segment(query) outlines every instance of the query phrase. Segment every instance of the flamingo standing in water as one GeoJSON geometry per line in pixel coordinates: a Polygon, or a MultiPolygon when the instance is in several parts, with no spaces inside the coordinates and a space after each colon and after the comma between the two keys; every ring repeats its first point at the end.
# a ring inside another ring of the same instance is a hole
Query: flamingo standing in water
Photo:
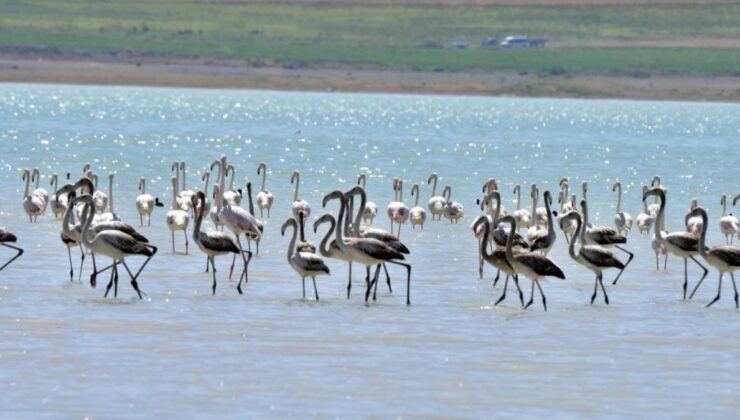
{"type": "Polygon", "coordinates": [[[25,252],[22,248],[9,244],[17,242],[17,238],[15,235],[4,228],[0,228],[0,245],[17,251],[17,254],[0,267],[0,271],[1,271],[15,260],[21,256],[25,252]]]}
{"type": "Polygon", "coordinates": [[[444,209],[446,204],[446,200],[441,196],[436,196],[436,189],[438,180],[438,176],[436,173],[432,173],[428,179],[428,184],[433,183],[432,189],[431,196],[428,202],[428,208],[430,211],[432,216],[432,220],[435,220],[434,217],[437,216],[437,220],[441,220],[444,213],[444,209]]]}
{"type": "Polygon", "coordinates": [[[545,191],[543,199],[547,214],[547,226],[546,230],[541,230],[534,236],[529,238],[530,242],[529,247],[532,252],[539,250],[542,254],[546,256],[552,248],[556,239],[555,228],[553,224],[551,208],[552,200],[551,195],[549,191],[545,191]]]}
{"type": "Polygon", "coordinates": [[[293,202],[291,208],[292,214],[294,218],[298,221],[302,213],[304,220],[307,220],[310,216],[311,212],[311,208],[309,203],[305,200],[299,198],[300,174],[298,170],[294,170],[291,177],[291,184],[295,185],[293,198],[293,202]]]}
{"type": "Polygon", "coordinates": [[[513,215],[517,221],[517,225],[521,228],[529,228],[531,215],[528,210],[521,208],[521,187],[518,183],[514,188],[513,192],[517,197],[517,202],[516,209],[513,214],[513,215]]]}
{"type": "MultiPolygon", "coordinates": [[[[648,233],[652,228],[656,215],[649,212],[646,202],[643,202],[643,211],[636,216],[636,220],[639,233],[642,234],[648,233]]],[[[642,191],[643,195],[648,189],[647,185],[643,185],[642,191]]]]}
{"type": "Polygon", "coordinates": [[[118,281],[118,264],[123,264],[131,279],[131,284],[141,300],[142,294],[138,286],[137,279],[143,269],[157,252],[157,248],[147,243],[138,241],[132,236],[117,230],[107,230],[96,233],[90,229],[95,213],[92,197],[86,194],[76,198],[89,207],[87,218],[84,222],[81,234],[82,243],[93,252],[107,256],[113,259],[111,278],[103,297],[107,297],[112,285],[115,285],[113,297],[117,297],[118,281]],[[125,261],[125,257],[134,255],[142,255],[148,257],[134,276],[125,261]]]}
{"type": "MultiPolygon", "coordinates": [[[[288,218],[281,228],[281,234],[285,236],[285,230],[289,227],[293,227],[293,234],[287,250],[287,259],[290,266],[302,277],[303,295],[303,299],[305,299],[305,277],[311,277],[315,293],[315,300],[319,300],[316,284],[316,276],[324,274],[329,275],[331,271],[326,265],[321,257],[313,253],[297,251],[295,249],[298,227],[294,218],[288,218]]],[[[301,214],[298,216],[303,220],[303,215],[301,214]]]]}
{"type": "Polygon", "coordinates": [[[38,168],[34,168],[32,172],[31,182],[35,182],[35,188],[32,194],[42,199],[44,203],[43,212],[45,213],[47,207],[49,202],[49,199],[47,190],[39,187],[40,179],[40,173],[38,168]]]}
{"type": "Polygon", "coordinates": [[[451,223],[457,223],[464,215],[464,207],[459,203],[451,200],[451,186],[446,185],[443,192],[446,202],[444,209],[444,214],[445,218],[449,219],[451,223]]]}
{"type": "Polygon", "coordinates": [[[409,214],[409,210],[403,201],[403,181],[399,179],[394,181],[393,188],[394,188],[395,196],[394,201],[388,204],[387,212],[391,225],[391,233],[393,233],[393,226],[394,222],[398,224],[398,230],[397,237],[400,238],[401,226],[408,220],[409,214]]]}
{"type": "Polygon", "coordinates": [[[183,201],[183,202],[188,208],[184,210],[188,210],[191,208],[192,198],[195,194],[195,192],[187,188],[187,175],[186,162],[182,160],[179,165],[180,170],[182,174],[181,183],[182,181],[182,188],[179,193],[178,198],[183,201]]]}
{"type": "Polygon", "coordinates": [[[136,205],[137,211],[140,216],[140,225],[143,226],[143,218],[145,215],[148,219],[148,226],[152,225],[151,224],[151,215],[153,210],[155,206],[155,198],[146,192],[146,179],[142,176],[139,182],[138,188],[141,193],[137,196],[136,201],[136,205]]]}
{"type": "MultiPolygon", "coordinates": [[[[506,247],[506,259],[517,275],[521,274],[528,278],[532,281],[531,295],[529,301],[524,307],[526,310],[533,302],[535,285],[536,285],[542,298],[542,302],[545,312],[547,309],[546,302],[546,298],[540,285],[540,280],[550,276],[562,279],[566,278],[561,269],[550,259],[537,253],[527,252],[513,254],[513,241],[514,235],[509,235],[506,247]]],[[[516,221],[513,216],[507,215],[502,218],[500,222],[510,224],[510,232],[517,232],[516,221]]]]}
{"type": "MultiPolygon", "coordinates": [[[[411,265],[399,261],[404,259],[404,255],[400,252],[387,245],[382,241],[372,238],[349,237],[345,240],[342,228],[335,228],[336,242],[338,246],[347,257],[353,261],[365,265],[367,275],[366,280],[367,288],[365,298],[367,303],[373,286],[377,286],[377,281],[380,269],[380,265],[387,262],[405,267],[407,270],[407,296],[406,303],[410,306],[410,283],[411,265]],[[377,266],[373,280],[370,282],[370,267],[377,266]]],[[[356,193],[356,190],[362,188],[358,186],[349,192],[347,196],[340,191],[334,191],[324,197],[323,202],[324,208],[331,199],[337,199],[341,202],[337,224],[341,227],[345,214],[349,197],[356,193]]],[[[359,225],[353,228],[359,231],[359,225]]]]}
{"type": "MultiPolygon", "coordinates": [[[[231,174],[231,176],[228,188],[224,190],[223,195],[226,202],[233,206],[240,206],[242,198],[242,196],[239,190],[235,190],[234,187],[235,167],[231,164],[225,164],[225,168],[224,176],[227,177],[231,174]]],[[[225,163],[225,155],[222,159],[222,163],[225,163]]]]}
{"type": "MultiPolygon", "coordinates": [[[[597,245],[585,245],[586,242],[585,231],[580,214],[576,212],[569,212],[563,217],[568,220],[573,220],[576,224],[576,231],[569,245],[569,254],[574,261],[592,271],[596,276],[595,280],[594,291],[591,298],[592,305],[598,293],[598,285],[602,289],[605,303],[609,305],[609,299],[603,283],[603,270],[610,268],[615,268],[623,271],[625,267],[612,253],[604,248],[597,245]],[[581,246],[578,253],[575,252],[575,243],[577,239],[581,239],[581,246]]],[[[581,204],[582,208],[586,207],[585,199],[581,204]]]]}
{"type": "Polygon", "coordinates": [[[54,195],[51,201],[51,209],[56,219],[61,215],[63,215],[68,205],[68,196],[63,194],[61,195],[56,194],[56,191],[58,191],[58,174],[54,173],[52,175],[50,184],[54,193],[54,195]]]}
{"type": "Polygon", "coordinates": [[[321,241],[319,245],[319,252],[323,257],[335,259],[347,262],[349,267],[349,278],[347,288],[347,299],[349,299],[352,285],[352,259],[350,258],[340,249],[335,240],[329,241],[334,231],[337,227],[335,218],[330,214],[326,213],[314,222],[314,232],[315,234],[322,223],[329,223],[330,227],[321,241]]]}
{"type": "Polygon", "coordinates": [[[659,198],[659,207],[657,219],[654,225],[655,232],[655,236],[661,243],[669,253],[681,257],[684,261],[684,273],[683,298],[685,301],[688,283],[687,261],[690,258],[705,271],[699,282],[700,283],[709,272],[695,257],[699,252],[699,239],[694,235],[687,232],[676,232],[670,233],[665,230],[665,218],[666,192],[660,186],[647,191],[643,196],[643,201],[647,200],[648,197],[655,196],[659,198]]]}
{"type": "MultiPolygon", "coordinates": [[[[576,210],[576,204],[574,200],[568,202],[569,192],[569,181],[567,177],[565,177],[560,180],[560,184],[563,200],[564,198],[565,202],[561,203],[561,210],[563,214],[576,210]]],[[[575,197],[575,195],[572,196],[575,197]]]]}
{"type": "MultiPolygon", "coordinates": [[[[505,299],[509,278],[513,277],[517,288],[522,306],[524,306],[523,298],[523,294],[518,282],[518,277],[512,266],[508,263],[505,250],[499,249],[489,253],[488,248],[488,242],[491,235],[491,221],[488,215],[485,214],[478,217],[473,224],[473,229],[477,231],[479,226],[483,225],[483,233],[479,248],[479,253],[483,261],[487,262],[497,269],[499,273],[502,271],[506,274],[503,293],[494,304],[495,306],[505,299]]],[[[495,286],[499,277],[498,273],[493,284],[495,286]]]]}
{"type": "Polygon", "coordinates": [[[43,215],[45,206],[43,199],[38,196],[33,194],[29,194],[29,190],[31,178],[30,170],[24,169],[22,178],[25,183],[25,188],[23,196],[23,206],[24,210],[28,216],[31,223],[35,223],[39,215],[43,215]]]}
{"type": "Polygon", "coordinates": [[[409,212],[410,216],[410,222],[414,230],[416,225],[420,225],[420,226],[423,231],[423,226],[426,219],[426,212],[423,207],[419,207],[419,183],[413,185],[411,192],[411,196],[415,198],[415,203],[409,212]]]}
{"type": "Polygon", "coordinates": [[[733,242],[735,234],[737,234],[740,229],[739,226],[740,222],[738,220],[733,214],[727,215],[727,197],[724,192],[721,197],[722,213],[719,223],[720,229],[723,235],[725,235],[726,243],[731,245],[733,242]]]}
{"type": "MultiPolygon", "coordinates": [[[[718,270],[719,274],[718,288],[718,292],[715,298],[707,304],[707,308],[720,299],[723,274],[729,273],[732,280],[734,292],[734,299],[736,307],[740,307],[738,300],[738,292],[734,277],[734,272],[740,269],[740,250],[729,245],[706,248],[706,230],[703,230],[699,239],[699,254],[711,265],[718,270]]],[[[705,210],[699,207],[688,214],[686,218],[698,216],[702,218],[705,226],[708,225],[707,214],[705,210]]],[[[696,286],[691,296],[695,293],[701,283],[701,280],[696,286]]]]}
{"type": "MultiPolygon", "coordinates": [[[[367,201],[364,208],[362,212],[363,218],[366,223],[372,224],[378,212],[378,208],[376,204],[371,201],[367,201]]],[[[366,188],[366,174],[360,174],[356,183],[364,189],[366,188]]]]}
{"type": "Polygon", "coordinates": [[[102,210],[100,215],[96,216],[95,222],[103,222],[120,221],[120,217],[115,213],[114,206],[113,187],[114,173],[109,173],[109,186],[108,207],[108,211],[106,212],[102,210]]]}
{"type": "MultiPolygon", "coordinates": [[[[582,242],[582,245],[594,244],[606,248],[615,247],[625,253],[629,256],[627,261],[624,265],[626,269],[634,257],[633,253],[620,246],[622,244],[626,244],[627,240],[624,236],[619,234],[616,230],[605,226],[590,226],[589,221],[588,205],[584,206],[582,204],[583,222],[586,242],[582,242]]],[[[612,284],[616,284],[624,270],[623,268],[616,277],[612,284]]],[[[582,201],[587,203],[587,199],[584,198],[582,201]]],[[[584,197],[587,195],[584,192],[584,197]]]]}
{"type": "MultiPolygon", "coordinates": [[[[175,253],[175,231],[183,231],[185,242],[185,255],[188,255],[188,242],[186,229],[187,229],[190,219],[188,211],[182,209],[178,199],[178,181],[176,177],[172,177],[171,179],[173,190],[173,197],[172,208],[166,215],[166,222],[167,226],[171,232],[172,244],[172,252],[175,253]]],[[[189,210],[190,205],[186,206],[189,210]]]]}
{"type": "MultiPolygon", "coordinates": [[[[576,222],[572,219],[567,219],[567,220],[560,216],[559,223],[560,227],[564,234],[567,243],[569,244],[571,239],[575,232],[576,226],[576,222]]],[[[575,207],[576,195],[572,194],[570,202],[566,203],[567,199],[564,195],[563,191],[560,191],[558,201],[561,206],[561,216],[564,215],[573,210],[567,211],[568,208],[572,209],[575,207]],[[567,208],[565,204],[568,204],[567,208]]]]}
{"type": "MultiPolygon", "coordinates": [[[[701,233],[704,228],[703,220],[700,216],[696,216],[687,219],[686,226],[686,231],[695,235],[698,237],[701,233]]],[[[690,205],[689,212],[691,212],[698,207],[698,200],[695,198],[693,198],[690,205]]]]}
{"type": "Polygon", "coordinates": [[[616,208],[616,213],[614,217],[615,225],[619,234],[627,235],[630,231],[633,223],[631,215],[629,213],[621,211],[622,186],[621,182],[617,181],[613,186],[613,192],[616,191],[618,192],[618,198],[616,208]]]}
{"type": "MultiPolygon", "coordinates": [[[[216,276],[215,257],[231,253],[237,255],[242,253],[237,245],[230,236],[224,233],[215,231],[202,231],[201,227],[205,209],[203,203],[206,197],[204,192],[199,191],[191,198],[193,208],[197,210],[194,225],[192,237],[194,242],[202,252],[206,254],[212,269],[213,282],[212,287],[212,293],[215,295],[217,284],[216,276]]],[[[247,256],[247,264],[251,259],[253,254],[249,251],[243,251],[247,256]]],[[[247,266],[245,266],[241,277],[247,276],[247,266]]]]}
{"type": "Polygon", "coordinates": [[[261,188],[256,197],[257,205],[260,211],[260,217],[263,218],[263,210],[267,210],[267,218],[271,217],[270,216],[270,212],[274,199],[273,194],[266,189],[266,173],[267,171],[265,162],[261,162],[258,166],[257,172],[258,176],[262,174],[262,181],[261,188]]]}

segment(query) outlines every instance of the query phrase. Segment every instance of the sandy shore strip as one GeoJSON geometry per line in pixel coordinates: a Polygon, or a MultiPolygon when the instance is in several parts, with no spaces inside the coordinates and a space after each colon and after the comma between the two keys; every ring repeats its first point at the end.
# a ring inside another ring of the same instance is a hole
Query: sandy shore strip
{"type": "Polygon", "coordinates": [[[476,73],[330,69],[290,69],[278,67],[250,67],[240,61],[150,57],[133,57],[108,61],[77,56],[69,58],[0,54],[0,82],[157,86],[307,91],[374,92],[426,94],[453,94],[495,96],[617,98],[652,100],[674,100],[740,102],[740,77],[695,77],[673,76],[630,77],[595,75],[559,76],[543,76],[512,72],[476,73]]]}

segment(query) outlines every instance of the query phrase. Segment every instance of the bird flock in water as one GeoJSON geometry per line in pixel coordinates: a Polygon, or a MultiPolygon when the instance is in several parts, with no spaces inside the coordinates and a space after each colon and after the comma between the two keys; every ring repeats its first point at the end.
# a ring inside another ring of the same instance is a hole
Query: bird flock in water
{"type": "MultiPolygon", "coordinates": [[[[533,183],[530,193],[532,204],[531,212],[521,206],[521,185],[515,185],[516,210],[508,212],[502,204],[502,194],[495,179],[486,180],[482,188],[482,198],[476,201],[482,213],[471,223],[472,234],[478,239],[478,271],[481,279],[486,262],[497,270],[493,285],[505,274],[503,290],[495,305],[505,300],[509,280],[513,279],[523,309],[532,305],[536,286],[545,310],[547,305],[540,281],[548,277],[566,279],[563,270],[548,255],[556,241],[556,227],[563,232],[571,259],[594,273],[594,290],[590,300],[593,305],[600,289],[606,304],[610,302],[602,277],[606,269],[619,270],[611,284],[615,285],[635,255],[626,248],[628,234],[633,228],[633,217],[622,210],[622,186],[617,180],[612,189],[617,195],[614,227],[589,224],[588,183],[583,181],[581,200],[570,194],[568,178],[559,181],[558,209],[554,209],[550,190],[542,194],[544,207],[539,206],[539,189],[533,183]],[[519,281],[520,275],[531,281],[530,297],[526,305],[519,281]],[[624,261],[611,252],[611,247],[623,254],[624,261]]],[[[336,216],[328,212],[317,218],[312,226],[315,234],[323,224],[328,226],[317,248],[305,238],[305,224],[311,214],[311,204],[299,197],[300,173],[294,170],[290,180],[294,190],[290,217],[281,225],[281,235],[290,237],[286,255],[288,264],[302,280],[303,295],[306,299],[305,279],[312,279],[315,299],[319,299],[316,277],[330,274],[326,259],[348,262],[347,299],[351,296],[353,263],[365,266],[365,302],[375,299],[382,267],[390,293],[392,288],[386,264],[401,266],[406,270],[406,303],[410,304],[411,266],[404,258],[411,252],[400,240],[402,226],[407,223],[423,229],[429,211],[432,222],[446,219],[455,224],[464,216],[464,206],[452,200],[449,184],[437,195],[438,174],[434,173],[427,179],[432,191],[426,209],[419,205],[420,195],[419,183],[410,190],[415,203],[411,209],[404,203],[402,179],[393,179],[394,200],[387,206],[390,232],[373,226],[379,206],[368,200],[365,191],[366,175],[360,175],[356,186],[347,191],[335,190],[323,196],[322,207],[336,208],[336,216]]],[[[39,169],[24,169],[22,179],[25,183],[22,205],[32,224],[45,214],[50,203],[54,218],[62,218],[61,239],[68,252],[70,282],[75,279],[72,248],[80,248],[79,281],[87,253],[92,259],[91,287],[95,287],[97,276],[110,269],[110,277],[104,296],[117,296],[120,265],[124,269],[135,292],[142,298],[137,279],[158,249],[115,213],[112,190],[114,174],[110,173],[108,195],[98,189],[98,176],[87,163],[77,181],[60,186],[57,174],[51,176],[52,195],[39,186],[39,169]],[[137,270],[130,269],[125,258],[130,256],[142,256],[146,258],[137,270]],[[111,265],[98,269],[96,255],[111,258],[111,265]]],[[[173,255],[176,249],[176,232],[183,231],[185,254],[189,253],[188,228],[192,222],[192,240],[206,257],[206,272],[211,271],[213,295],[217,287],[215,257],[231,254],[230,281],[238,260],[242,265],[236,289],[240,295],[249,280],[248,267],[259,247],[264,228],[263,218],[269,218],[274,198],[266,186],[267,166],[259,162],[257,173],[263,180],[255,199],[259,215],[255,214],[251,182],[246,185],[247,206],[242,207],[243,190],[234,188],[235,167],[222,155],[202,175],[203,189],[195,191],[187,188],[187,168],[185,162],[173,162],[172,167],[172,204],[166,215],[166,224],[171,233],[173,255]],[[216,229],[205,230],[203,224],[206,214],[216,229]],[[207,193],[212,175],[214,179],[211,196],[207,193]]],[[[732,246],[734,235],[740,236],[739,220],[727,211],[727,195],[721,195],[722,215],[718,224],[727,244],[708,247],[705,242],[708,225],[708,214],[694,199],[684,221],[685,230],[670,232],[665,229],[666,190],[657,175],[643,189],[643,210],[634,220],[640,234],[652,234],[651,246],[655,254],[656,270],[660,270],[660,257],[664,255],[663,270],[667,269],[668,254],[680,257],[684,263],[683,299],[687,299],[689,258],[704,271],[688,298],[692,298],[709,272],[699,257],[719,272],[718,294],[707,306],[719,300],[724,274],[729,274],[733,283],[735,304],[738,308],[738,294],[733,273],[740,268],[740,250],[732,246]]],[[[146,180],[143,176],[138,183],[139,194],[135,202],[142,226],[150,226],[153,210],[165,205],[146,191],[146,180]]],[[[0,267],[0,272],[23,254],[15,235],[0,227],[0,245],[15,250],[15,255],[0,267]]],[[[740,198],[739,193],[731,200],[734,207],[740,198]]]]}

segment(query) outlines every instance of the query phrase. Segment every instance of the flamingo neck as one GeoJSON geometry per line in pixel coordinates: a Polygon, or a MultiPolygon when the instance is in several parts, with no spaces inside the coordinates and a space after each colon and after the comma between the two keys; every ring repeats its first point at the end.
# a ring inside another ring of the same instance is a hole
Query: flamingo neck
{"type": "Polygon", "coordinates": [[[207,175],[207,172],[206,175],[204,183],[204,193],[207,198],[208,196],[208,191],[210,176],[207,175]]]}
{"type": "Polygon", "coordinates": [[[419,190],[417,185],[415,197],[415,202],[414,206],[417,207],[419,206],[419,190]]]}
{"type": "Polygon", "coordinates": [[[521,209],[521,187],[517,186],[516,191],[517,189],[517,205],[516,209],[519,210],[521,209]]]}
{"type": "Polygon", "coordinates": [[[195,212],[196,217],[193,229],[192,237],[195,242],[198,243],[200,239],[200,235],[202,222],[204,214],[205,208],[204,202],[200,202],[200,209],[195,208],[196,214],[195,212]]]}
{"type": "Polygon", "coordinates": [[[434,197],[436,196],[437,178],[436,176],[433,176],[433,184],[431,196],[434,197]]]}
{"type": "Polygon", "coordinates": [[[358,213],[355,219],[353,227],[353,235],[356,237],[360,237],[360,231],[361,217],[367,202],[366,194],[364,190],[359,192],[360,198],[360,206],[358,210],[358,213]]]}
{"type": "Polygon", "coordinates": [[[110,213],[114,213],[113,189],[113,177],[109,177],[109,209],[110,213]]]}
{"type": "Polygon", "coordinates": [[[300,176],[297,172],[294,176],[295,182],[295,186],[293,200],[294,202],[298,201],[298,196],[300,180],[300,176]]]}
{"type": "Polygon", "coordinates": [[[580,239],[581,243],[581,248],[585,242],[585,230],[583,227],[583,222],[580,217],[576,217],[576,229],[573,236],[572,235],[571,241],[569,247],[569,255],[575,260],[577,260],[577,256],[575,252],[575,245],[576,239],[580,239]]]}
{"type": "Polygon", "coordinates": [[[665,194],[656,196],[660,198],[660,205],[658,213],[657,222],[656,220],[655,225],[654,232],[656,237],[665,247],[664,240],[661,235],[661,229],[664,229],[664,220],[665,204],[666,206],[665,199],[665,194]]]}
{"type": "Polygon", "coordinates": [[[24,196],[23,194],[24,199],[29,196],[30,178],[30,174],[26,173],[24,179],[25,177],[25,185],[24,196]]]}
{"type": "Polygon", "coordinates": [[[707,257],[707,251],[705,241],[706,243],[706,235],[708,223],[708,217],[706,212],[701,212],[701,216],[704,228],[701,231],[699,242],[699,253],[706,261],[707,257]]]}
{"type": "Polygon", "coordinates": [[[403,181],[399,180],[397,194],[398,194],[398,198],[397,201],[402,202],[403,202],[403,181]]]}
{"type": "Polygon", "coordinates": [[[186,182],[187,178],[186,173],[186,166],[184,162],[182,164],[182,191],[188,190],[187,189],[186,182]]]}
{"type": "Polygon", "coordinates": [[[90,233],[90,229],[95,213],[95,209],[91,201],[87,201],[85,204],[88,213],[83,223],[81,238],[83,243],[87,248],[91,248],[91,241],[89,237],[90,233]]]}
{"type": "Polygon", "coordinates": [[[327,219],[330,226],[326,233],[322,239],[319,245],[319,250],[322,256],[329,257],[330,251],[327,245],[330,238],[333,233],[336,226],[336,220],[332,217],[327,219]]]}
{"type": "Polygon", "coordinates": [[[261,191],[266,191],[266,166],[262,166],[262,176],[261,191]]]}
{"type": "Polygon", "coordinates": [[[548,229],[548,238],[551,244],[554,243],[555,237],[555,231],[550,204],[550,200],[546,198],[550,196],[547,195],[544,200],[545,208],[547,213],[548,229]]]}
{"type": "Polygon", "coordinates": [[[510,223],[511,223],[509,235],[508,235],[505,249],[506,257],[512,267],[514,266],[513,262],[515,261],[513,250],[513,244],[514,232],[516,232],[516,221],[511,219],[510,223]]]}
{"type": "Polygon", "coordinates": [[[174,209],[178,209],[177,197],[178,191],[178,183],[176,179],[174,183],[173,181],[173,195],[172,208],[174,209]]]}
{"type": "Polygon", "coordinates": [[[725,217],[726,215],[726,207],[727,209],[726,197],[724,194],[722,197],[722,213],[721,217],[725,217]]]}
{"type": "MultiPolygon", "coordinates": [[[[345,200],[343,195],[339,198],[340,202],[340,207],[339,212],[336,223],[337,223],[337,226],[341,226],[345,216],[345,209],[346,205],[345,200]]],[[[339,228],[335,229],[336,238],[336,242],[340,249],[344,250],[346,247],[343,236],[343,229],[339,228]]],[[[359,232],[359,225],[354,228],[359,232]]]]}
{"type": "Polygon", "coordinates": [[[289,225],[293,227],[293,231],[291,240],[288,246],[287,255],[287,259],[288,261],[292,266],[291,257],[294,253],[295,245],[297,237],[297,227],[294,222],[289,225]]]}
{"type": "Polygon", "coordinates": [[[532,192],[533,207],[532,208],[532,216],[534,219],[534,223],[536,227],[537,223],[537,212],[538,196],[538,192],[536,188],[534,188],[532,192]]]}
{"type": "Polygon", "coordinates": [[[618,184],[617,186],[618,198],[616,210],[616,213],[619,214],[621,209],[621,205],[622,191],[621,185],[618,184]]]}
{"type": "Polygon", "coordinates": [[[251,184],[248,184],[247,187],[248,201],[249,207],[249,211],[254,217],[254,209],[252,197],[251,184]]]}
{"type": "Polygon", "coordinates": [[[484,224],[484,234],[480,241],[480,251],[481,255],[485,258],[489,258],[492,254],[488,252],[488,248],[487,244],[489,240],[489,237],[491,228],[490,223],[487,218],[488,217],[483,216],[484,218],[482,223],[484,224]]]}

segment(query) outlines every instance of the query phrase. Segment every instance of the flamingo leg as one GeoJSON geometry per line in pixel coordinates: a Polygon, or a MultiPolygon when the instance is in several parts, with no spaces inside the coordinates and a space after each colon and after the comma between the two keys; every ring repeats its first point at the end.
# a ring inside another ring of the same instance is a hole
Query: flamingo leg
{"type": "Polygon", "coordinates": [[[251,251],[241,251],[242,256],[244,260],[244,269],[243,273],[240,277],[237,286],[237,290],[239,294],[243,294],[241,287],[242,279],[243,277],[245,286],[248,282],[248,265],[251,260],[253,255],[251,251]]]}
{"type": "MultiPolygon", "coordinates": [[[[707,276],[708,272],[707,268],[704,266],[697,260],[692,256],[690,256],[691,259],[704,270],[704,273],[700,280],[695,287],[689,297],[689,299],[691,299],[705,278],[707,276]]],[[[687,275],[686,272],[687,268],[686,267],[687,261],[685,258],[685,275],[687,275]]]]}
{"type": "Polygon", "coordinates": [[[514,282],[519,294],[520,302],[521,305],[524,306],[523,297],[523,293],[521,288],[520,287],[517,274],[514,274],[513,277],[514,282]]]}
{"type": "Polygon", "coordinates": [[[386,266],[384,262],[382,265],[386,276],[386,280],[389,291],[389,293],[391,293],[392,295],[391,279],[390,277],[386,266]]]}
{"type": "Polygon", "coordinates": [[[185,240],[185,255],[188,255],[188,251],[189,247],[188,237],[186,229],[183,229],[183,232],[185,240]]]}
{"type": "Polygon", "coordinates": [[[634,254],[621,247],[617,245],[616,248],[628,254],[630,256],[629,257],[623,268],[612,283],[614,285],[616,285],[618,280],[624,271],[628,266],[634,257],[634,254]]]}
{"type": "Polygon", "coordinates": [[[114,280],[114,272],[112,269],[111,273],[110,280],[107,286],[106,285],[106,290],[104,294],[104,298],[107,298],[108,293],[109,293],[112,286],[113,286],[114,280]]]}
{"type": "Polygon", "coordinates": [[[117,263],[114,263],[112,271],[114,280],[114,298],[117,298],[118,282],[118,276],[117,263]]]}
{"type": "Polygon", "coordinates": [[[666,252],[664,260],[664,270],[667,270],[667,263],[668,255],[666,252]]]}
{"type": "Polygon", "coordinates": [[[599,274],[596,274],[594,286],[594,290],[591,299],[590,304],[594,304],[593,303],[597,295],[599,278],[600,277],[599,274]]]}
{"type": "Polygon", "coordinates": [[[735,281],[734,277],[734,273],[730,273],[734,291],[734,299],[736,304],[736,308],[740,308],[738,301],[738,292],[735,281]]]}
{"type": "MultiPolygon", "coordinates": [[[[237,254],[235,253],[233,257],[232,262],[230,269],[229,276],[229,281],[231,281],[235,265],[235,262],[237,254]]],[[[241,246],[240,249],[241,251],[241,246]]]]}
{"type": "Polygon", "coordinates": [[[544,294],[540,284],[539,285],[539,281],[535,281],[535,282],[540,293],[541,294],[543,306],[545,311],[547,311],[546,298],[544,294]]]}
{"type": "Polygon", "coordinates": [[[411,266],[410,264],[398,262],[399,261],[388,260],[387,262],[405,267],[407,271],[407,289],[406,304],[410,306],[410,284],[411,270],[411,266]]]}
{"type": "MultiPolygon", "coordinates": [[[[500,271],[501,270],[497,269],[497,273],[495,278],[494,279],[492,287],[496,288],[495,287],[497,283],[500,278],[500,271]]],[[[508,279],[508,274],[507,276],[507,281],[508,279]]]]}
{"type": "Polygon", "coordinates": [[[1,267],[0,266],[0,271],[1,271],[24,253],[24,250],[19,247],[14,246],[6,243],[0,243],[0,245],[13,249],[17,251],[17,254],[8,261],[1,267]]]}
{"type": "Polygon", "coordinates": [[[347,287],[347,299],[351,298],[350,297],[350,293],[352,285],[352,262],[349,262],[348,264],[349,270],[348,268],[349,275],[349,279],[347,287]]]}
{"type": "Polygon", "coordinates": [[[319,296],[317,290],[316,282],[315,277],[312,277],[313,285],[314,288],[316,301],[319,301],[319,296]]]}
{"type": "Polygon", "coordinates": [[[368,280],[371,278],[369,277],[370,271],[370,266],[366,266],[368,277],[368,279],[366,291],[365,301],[367,304],[369,297],[370,293],[373,288],[373,286],[377,284],[377,279],[379,275],[380,270],[380,266],[379,264],[376,268],[375,274],[373,278],[373,280],[368,280]]]}
{"type": "Polygon", "coordinates": [[[306,297],[305,294],[305,277],[302,277],[302,282],[303,296],[304,301],[306,297]]]}
{"type": "Polygon", "coordinates": [[[719,281],[718,292],[715,298],[710,302],[706,305],[706,307],[710,307],[712,305],[720,299],[721,288],[722,284],[723,273],[721,271],[719,274],[719,281]]]}
{"type": "Polygon", "coordinates": [[[71,249],[68,245],[68,255],[70,267],[70,282],[73,282],[74,275],[73,268],[73,264],[71,254],[71,249]]]}
{"type": "Polygon", "coordinates": [[[534,281],[532,281],[530,297],[530,299],[528,302],[524,307],[525,311],[533,302],[534,290],[535,286],[534,281]]]}
{"type": "Polygon", "coordinates": [[[80,266],[78,274],[78,282],[81,282],[82,270],[84,264],[85,258],[85,250],[82,244],[80,244],[81,257],[80,260],[80,266]]]}
{"type": "Polygon", "coordinates": [[[603,283],[603,274],[600,274],[599,277],[599,283],[601,287],[602,291],[604,295],[605,302],[608,306],[609,302],[609,299],[603,283]]]}
{"type": "Polygon", "coordinates": [[[686,293],[688,284],[687,267],[687,258],[684,258],[684,269],[685,279],[683,285],[683,300],[687,299],[686,298],[686,293]]]}
{"type": "Polygon", "coordinates": [[[214,257],[209,257],[209,260],[212,266],[213,270],[212,271],[213,277],[212,292],[214,296],[216,292],[217,283],[216,280],[216,270],[214,262],[214,257]]]}
{"type": "Polygon", "coordinates": [[[505,279],[504,288],[502,295],[499,298],[494,304],[494,306],[498,305],[499,303],[505,299],[507,290],[508,282],[510,276],[508,274],[505,279]]]}
{"type": "Polygon", "coordinates": [[[172,249],[172,253],[175,254],[175,242],[174,231],[171,231],[171,235],[172,249]]]}

